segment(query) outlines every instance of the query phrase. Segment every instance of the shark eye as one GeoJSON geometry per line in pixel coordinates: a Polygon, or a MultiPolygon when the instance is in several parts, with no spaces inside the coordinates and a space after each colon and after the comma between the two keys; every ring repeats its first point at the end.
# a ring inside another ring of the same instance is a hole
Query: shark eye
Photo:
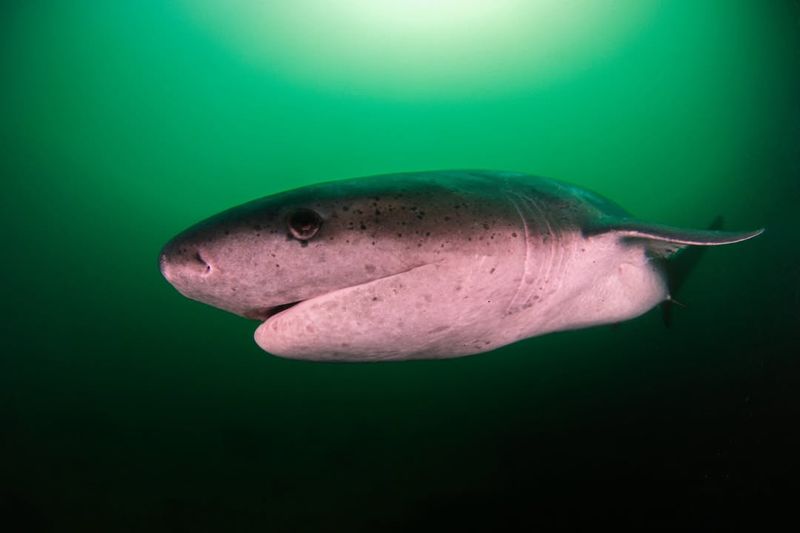
{"type": "Polygon", "coordinates": [[[299,240],[305,241],[314,237],[322,226],[322,219],[318,213],[313,210],[305,208],[298,208],[289,214],[287,218],[288,229],[292,236],[299,240]]]}

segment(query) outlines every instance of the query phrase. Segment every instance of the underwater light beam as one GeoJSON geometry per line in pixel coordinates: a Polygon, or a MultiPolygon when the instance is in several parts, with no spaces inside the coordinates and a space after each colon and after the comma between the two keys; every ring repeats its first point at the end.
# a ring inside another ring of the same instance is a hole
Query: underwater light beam
{"type": "Polygon", "coordinates": [[[221,42],[249,62],[290,79],[331,90],[348,89],[385,95],[420,96],[445,93],[452,95],[543,84],[580,71],[585,64],[622,45],[637,30],[656,4],[655,0],[602,0],[566,2],[557,0],[295,0],[291,2],[264,2],[253,0],[208,0],[204,2],[184,1],[187,11],[218,35],[221,42]]]}

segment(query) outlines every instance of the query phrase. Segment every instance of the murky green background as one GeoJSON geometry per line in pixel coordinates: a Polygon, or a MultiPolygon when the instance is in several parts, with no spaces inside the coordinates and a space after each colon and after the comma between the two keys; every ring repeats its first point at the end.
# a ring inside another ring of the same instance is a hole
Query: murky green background
{"type": "Polygon", "coordinates": [[[427,527],[488,530],[500,523],[524,525],[626,524],[640,527],[692,525],[713,529],[756,516],[760,524],[778,517],[798,469],[800,274],[797,236],[800,201],[800,5],[794,1],[498,2],[507,12],[481,11],[488,3],[440,1],[435,9],[419,1],[211,1],[31,1],[4,2],[0,12],[0,212],[3,272],[0,371],[0,519],[14,531],[250,531],[405,531],[427,527]],[[592,187],[645,219],[700,228],[722,213],[729,229],[768,228],[757,241],[709,251],[682,292],[673,327],[665,330],[657,311],[625,324],[532,339],[491,353],[452,361],[364,365],[322,364],[283,360],[261,352],[251,338],[256,324],[182,298],[159,275],[156,256],[164,241],[194,221],[246,200],[316,181],[387,172],[475,166],[527,171],[592,187]]]}

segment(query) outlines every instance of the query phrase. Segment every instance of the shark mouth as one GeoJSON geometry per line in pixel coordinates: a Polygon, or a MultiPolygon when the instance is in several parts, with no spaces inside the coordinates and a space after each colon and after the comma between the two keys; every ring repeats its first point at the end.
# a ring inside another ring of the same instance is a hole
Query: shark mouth
{"type": "Polygon", "coordinates": [[[249,311],[245,315],[246,317],[264,322],[273,316],[289,309],[306,300],[298,300],[298,301],[265,308],[256,309],[249,311]]]}
{"type": "Polygon", "coordinates": [[[349,290],[358,287],[375,283],[407,273],[421,267],[426,266],[431,263],[411,267],[396,273],[381,277],[351,286],[333,290],[327,293],[324,293],[304,299],[274,306],[255,308],[244,313],[244,317],[264,322],[277,315],[292,308],[301,303],[331,294],[349,290]]]}

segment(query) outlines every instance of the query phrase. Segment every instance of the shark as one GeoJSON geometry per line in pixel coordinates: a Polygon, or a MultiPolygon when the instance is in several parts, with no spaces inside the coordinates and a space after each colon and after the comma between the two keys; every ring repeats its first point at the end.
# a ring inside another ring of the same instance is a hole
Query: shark
{"type": "Polygon", "coordinates": [[[275,194],[235,207],[197,223],[168,242],[160,252],[160,270],[167,281],[186,297],[261,323],[254,332],[257,345],[270,354],[293,359],[354,362],[452,358],[490,351],[533,336],[630,320],[671,299],[667,263],[685,247],[735,244],[758,236],[764,229],[740,232],[684,229],[637,220],[617,204],[589,190],[559,181],[516,172],[481,170],[442,170],[391,174],[325,182],[275,194]]]}

